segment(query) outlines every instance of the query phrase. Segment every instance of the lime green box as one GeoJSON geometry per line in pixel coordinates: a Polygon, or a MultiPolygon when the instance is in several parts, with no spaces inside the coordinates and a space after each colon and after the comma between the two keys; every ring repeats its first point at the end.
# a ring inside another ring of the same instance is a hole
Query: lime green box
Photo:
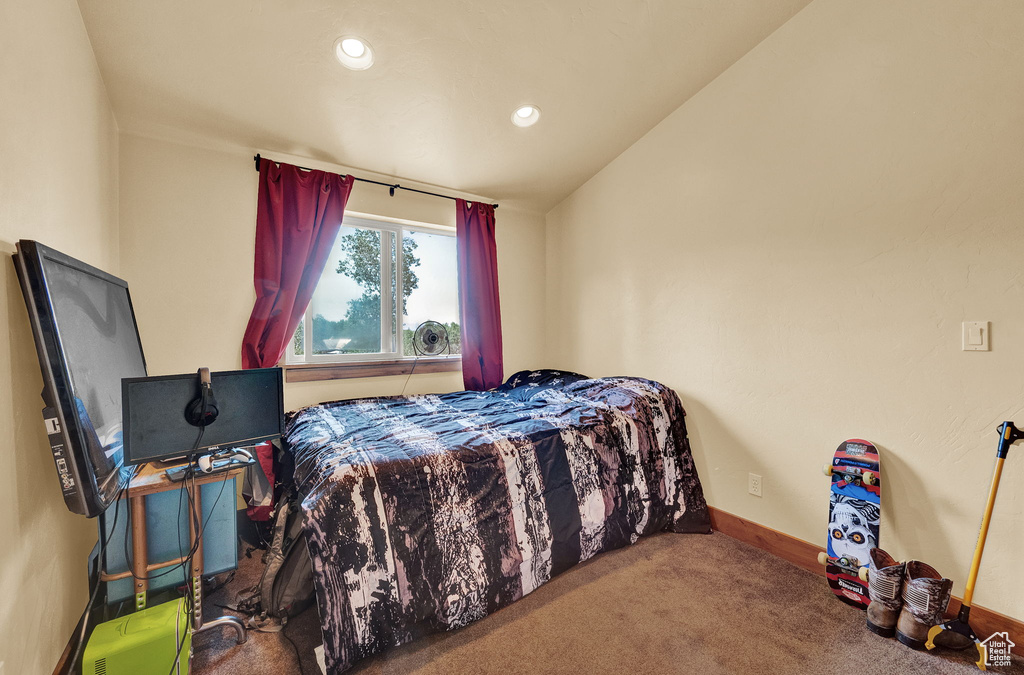
{"type": "Polygon", "coordinates": [[[189,656],[191,649],[191,633],[184,598],[164,603],[97,625],[89,639],[84,652],[82,667],[82,675],[166,675],[176,660],[178,665],[175,675],[187,675],[189,670],[189,656]]]}

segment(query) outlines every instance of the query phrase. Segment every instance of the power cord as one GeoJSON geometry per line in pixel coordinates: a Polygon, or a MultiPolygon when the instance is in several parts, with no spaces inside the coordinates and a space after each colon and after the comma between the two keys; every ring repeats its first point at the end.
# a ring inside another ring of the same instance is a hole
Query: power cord
{"type": "Polygon", "coordinates": [[[281,628],[283,629],[279,632],[290,644],[295,654],[299,671],[299,675],[305,675],[305,671],[303,665],[303,660],[297,643],[286,633],[287,625],[281,628]]]}
{"type": "MultiPolygon", "coordinates": [[[[176,520],[179,557],[184,558],[183,565],[185,588],[185,602],[187,625],[178,644],[168,675],[173,675],[177,669],[180,675],[180,657],[185,642],[190,632],[191,624],[195,610],[193,581],[191,573],[192,563],[202,537],[202,522],[201,514],[197,514],[193,496],[195,488],[195,456],[200,446],[205,430],[205,425],[199,427],[198,434],[188,458],[187,474],[179,487],[179,497],[178,516],[176,520]],[[189,554],[185,556],[181,555],[180,508],[182,490],[186,493],[191,521],[191,528],[196,534],[195,541],[191,543],[189,554]],[[186,480],[191,482],[191,489],[185,489],[186,480]]],[[[206,388],[202,386],[200,419],[205,419],[208,401],[206,388]]]]}
{"type": "MultiPolygon", "coordinates": [[[[98,539],[100,549],[97,560],[96,579],[89,597],[86,607],[80,620],[81,628],[79,632],[79,639],[70,663],[77,665],[83,648],[88,627],[88,619],[94,607],[101,581],[100,576],[105,565],[106,550],[116,530],[121,502],[129,487],[138,469],[135,467],[124,484],[119,486],[116,494],[114,519],[105,539],[102,535],[98,539]]],[[[105,526],[105,517],[102,522],[105,526]]]]}
{"type": "MultiPolygon", "coordinates": [[[[177,669],[180,674],[180,660],[185,640],[191,631],[191,621],[196,609],[194,602],[196,590],[192,583],[200,584],[199,593],[202,593],[202,578],[194,579],[191,574],[192,562],[202,540],[202,536],[222,496],[230,472],[226,472],[221,482],[221,486],[210,510],[210,514],[204,521],[193,497],[196,493],[196,454],[200,446],[205,430],[205,426],[201,426],[188,461],[187,474],[179,489],[179,501],[177,521],[179,556],[184,558],[183,563],[185,574],[185,603],[188,620],[188,624],[178,644],[175,656],[168,675],[173,675],[177,669]],[[182,556],[180,524],[181,492],[184,491],[187,496],[192,527],[196,535],[187,556],[182,556]],[[184,490],[185,482],[190,481],[190,489],[184,490]]],[[[201,415],[200,419],[205,419],[208,405],[207,388],[202,389],[201,415]]]]}
{"type": "Polygon", "coordinates": [[[404,396],[408,385],[415,370],[419,359],[419,355],[416,355],[412,368],[409,375],[408,374],[407,379],[403,386],[400,396],[404,396]]]}
{"type": "MultiPolygon", "coordinates": [[[[185,587],[184,599],[186,612],[186,626],[177,645],[175,656],[168,675],[174,675],[176,669],[180,674],[180,659],[184,644],[190,631],[193,614],[195,610],[193,582],[191,572],[192,562],[202,535],[196,513],[192,490],[195,489],[194,478],[195,472],[192,466],[195,451],[201,439],[203,427],[196,442],[196,447],[189,459],[189,477],[184,480],[179,488],[179,501],[177,523],[177,535],[179,551],[179,557],[183,557],[183,572],[185,587]],[[180,508],[182,490],[186,494],[189,506],[189,515],[191,519],[191,527],[197,534],[194,542],[192,542],[188,556],[181,556],[180,508]],[[191,479],[192,484],[190,490],[185,490],[185,481],[191,479]]],[[[205,417],[205,395],[202,413],[205,417]]]]}

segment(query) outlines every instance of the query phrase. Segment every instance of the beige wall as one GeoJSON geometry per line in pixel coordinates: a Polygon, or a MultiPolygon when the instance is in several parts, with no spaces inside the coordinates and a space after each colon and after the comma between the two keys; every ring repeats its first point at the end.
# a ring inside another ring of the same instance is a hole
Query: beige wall
{"type": "MultiPolygon", "coordinates": [[[[218,369],[240,368],[240,344],[255,298],[252,279],[257,179],[251,150],[197,147],[123,134],[121,141],[121,227],[122,274],[130,286],[151,374],[189,372],[203,365],[218,369]]],[[[497,211],[500,285],[503,316],[506,373],[536,365],[542,352],[544,287],[544,217],[502,208],[497,211]]],[[[454,226],[455,210],[451,201],[402,192],[391,199],[386,188],[356,183],[347,210],[454,226]]],[[[350,397],[401,394],[408,376],[286,384],[286,406],[290,409],[316,402],[350,397]]],[[[461,390],[461,373],[412,375],[405,393],[461,390]]],[[[346,170],[276,153],[264,153],[275,158],[337,170],[346,170]]],[[[359,176],[372,177],[368,172],[356,172],[359,176]]]]}
{"type": "MultiPolygon", "coordinates": [[[[921,558],[953,578],[961,594],[994,461],[995,425],[1007,418],[1024,425],[1024,128],[1024,5],[1018,2],[816,0],[548,214],[548,361],[594,375],[627,374],[655,377],[676,389],[683,399],[700,474],[712,505],[809,541],[824,544],[828,487],[819,469],[844,438],[862,436],[881,446],[886,484],[882,544],[899,557],[921,558]],[[963,320],[992,320],[992,352],[960,351],[963,320]],[[747,472],[763,475],[764,497],[747,495],[747,472]]],[[[1019,527],[1024,517],[1024,447],[1009,458],[976,597],[981,605],[1024,619],[1024,587],[1016,582],[1024,549],[1019,527]]]]}
{"type": "Polygon", "coordinates": [[[106,270],[117,272],[117,129],[77,5],[70,0],[0,3],[0,197],[0,316],[4,327],[0,332],[0,509],[0,590],[0,662],[5,675],[51,673],[87,601],[87,555],[95,539],[95,521],[70,513],[64,505],[42,423],[41,378],[25,306],[10,257],[17,239],[35,239],[106,270]]]}

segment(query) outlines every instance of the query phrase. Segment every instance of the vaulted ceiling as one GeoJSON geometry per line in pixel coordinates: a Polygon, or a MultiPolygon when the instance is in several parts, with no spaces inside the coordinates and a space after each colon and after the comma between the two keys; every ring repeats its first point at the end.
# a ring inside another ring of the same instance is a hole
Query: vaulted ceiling
{"type": "Polygon", "coordinates": [[[802,0],[243,0],[78,0],[121,131],[190,142],[212,142],[308,157],[464,191],[546,212],[811,1],[802,0]],[[375,66],[365,71],[346,70],[334,58],[333,45],[338,36],[352,34],[368,41],[376,54],[375,66]],[[525,129],[510,124],[511,111],[525,102],[539,106],[543,113],[537,126],[525,129]]]}

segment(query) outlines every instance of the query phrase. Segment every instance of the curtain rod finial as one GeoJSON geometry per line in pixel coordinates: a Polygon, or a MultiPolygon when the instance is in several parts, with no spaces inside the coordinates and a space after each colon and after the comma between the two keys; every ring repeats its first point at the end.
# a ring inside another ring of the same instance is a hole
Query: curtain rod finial
{"type": "Polygon", "coordinates": [[[261,156],[258,152],[254,157],[255,167],[258,172],[260,168],[261,159],[261,156]]]}

